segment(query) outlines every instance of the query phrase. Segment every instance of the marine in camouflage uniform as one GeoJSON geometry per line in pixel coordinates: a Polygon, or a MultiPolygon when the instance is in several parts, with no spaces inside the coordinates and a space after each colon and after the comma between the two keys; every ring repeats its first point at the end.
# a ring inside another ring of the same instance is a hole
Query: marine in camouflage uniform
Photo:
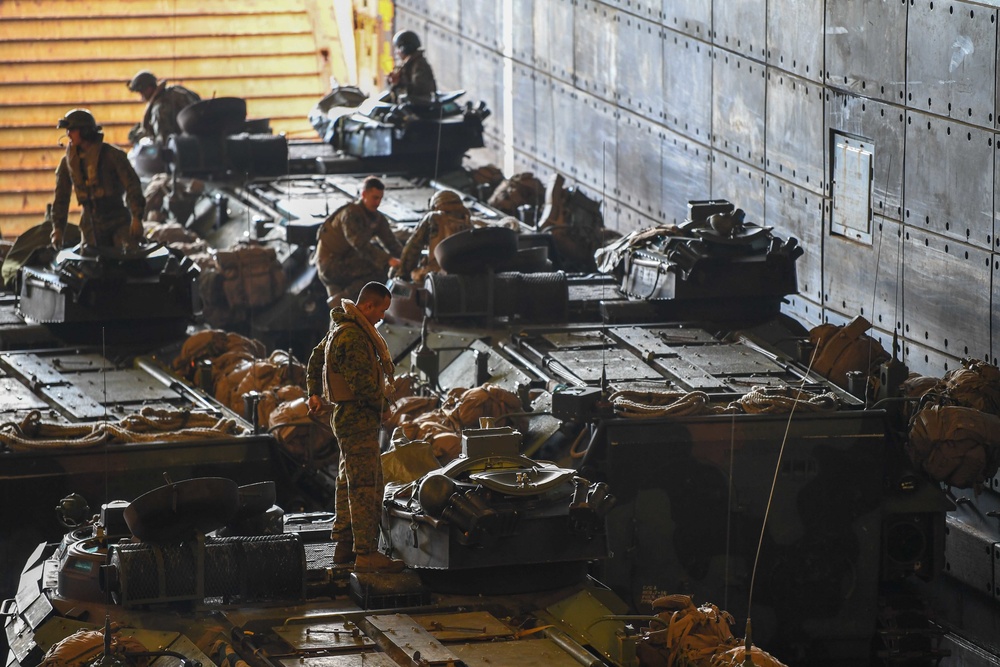
{"type": "Polygon", "coordinates": [[[447,237],[472,228],[471,215],[463,203],[460,195],[450,190],[438,190],[431,199],[431,211],[425,214],[403,249],[398,275],[420,283],[428,273],[440,271],[434,252],[438,244],[447,237]],[[426,257],[421,254],[425,246],[427,250],[426,257]]]}
{"type": "MultiPolygon", "coordinates": [[[[325,337],[313,350],[307,365],[307,388],[310,410],[317,413],[321,405],[320,394],[332,404],[331,426],[341,449],[335,499],[335,516],[331,538],[340,545],[352,545],[359,559],[354,571],[380,557],[374,570],[379,570],[378,564],[395,563],[377,552],[384,489],[378,438],[383,411],[388,407],[386,363],[381,357],[378,345],[369,331],[379,335],[372,327],[383,316],[391,301],[390,292],[380,283],[371,283],[363,288],[356,305],[346,300],[331,312],[331,327],[325,337]]],[[[335,553],[335,561],[342,564],[350,560],[335,553]]]]}
{"type": "Polygon", "coordinates": [[[165,146],[170,136],[182,132],[177,119],[181,110],[190,105],[201,100],[198,94],[181,85],[168,85],[166,80],[158,81],[150,71],[140,71],[128,84],[129,89],[140,94],[147,104],[142,121],[130,131],[129,138],[132,143],[137,143],[142,137],[147,137],[157,144],[165,146]]]}
{"type": "Polygon", "coordinates": [[[396,55],[402,62],[389,75],[391,101],[398,104],[407,103],[419,106],[429,106],[435,99],[437,86],[433,71],[420,48],[420,41],[415,33],[407,30],[398,32],[393,39],[396,55]]]}
{"type": "Polygon", "coordinates": [[[63,235],[67,222],[70,197],[74,193],[83,210],[80,222],[80,229],[85,243],[92,246],[121,248],[128,243],[141,238],[145,201],[140,181],[124,151],[103,141],[104,135],[88,110],[74,108],[59,122],[58,127],[66,129],[71,141],[56,170],[56,181],[52,209],[52,243],[61,248],[63,235]]]}
{"type": "Polygon", "coordinates": [[[385,282],[390,266],[398,266],[402,246],[396,238],[386,218],[377,210],[384,193],[384,185],[378,178],[368,177],[365,181],[358,201],[347,204],[336,211],[323,223],[317,234],[317,244],[314,260],[321,280],[331,297],[356,294],[368,281],[385,282]]]}

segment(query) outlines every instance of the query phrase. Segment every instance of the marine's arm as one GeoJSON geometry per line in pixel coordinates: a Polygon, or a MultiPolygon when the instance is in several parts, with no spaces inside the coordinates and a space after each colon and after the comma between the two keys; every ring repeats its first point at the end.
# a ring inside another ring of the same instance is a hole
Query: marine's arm
{"type": "Polygon", "coordinates": [[[390,255],[399,258],[403,248],[385,217],[379,214],[376,226],[376,234],[383,245],[390,255]]]}
{"type": "Polygon", "coordinates": [[[386,264],[391,255],[376,244],[371,242],[371,234],[368,228],[369,223],[362,214],[351,211],[345,211],[342,227],[345,239],[357,253],[373,264],[380,265],[386,264]]]}
{"type": "Polygon", "coordinates": [[[429,223],[428,216],[425,215],[403,249],[400,258],[401,261],[398,273],[404,278],[408,280],[409,273],[418,266],[422,251],[427,245],[429,241],[429,223]]]}
{"type": "Polygon", "coordinates": [[[322,375],[324,368],[327,338],[325,335],[321,340],[313,349],[307,362],[306,375],[306,387],[307,401],[311,411],[317,410],[320,406],[322,402],[322,375]]]}

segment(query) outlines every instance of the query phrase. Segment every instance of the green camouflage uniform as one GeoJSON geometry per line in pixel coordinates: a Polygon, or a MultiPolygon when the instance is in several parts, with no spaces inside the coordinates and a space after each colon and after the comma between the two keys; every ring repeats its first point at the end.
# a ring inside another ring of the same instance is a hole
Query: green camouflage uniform
{"type": "Polygon", "coordinates": [[[384,488],[378,439],[382,413],[386,405],[383,387],[383,375],[374,344],[355,319],[339,307],[331,312],[331,330],[313,350],[307,365],[307,394],[322,396],[333,403],[331,426],[338,441],[340,456],[335,498],[335,517],[331,538],[336,541],[351,541],[353,533],[354,551],[359,554],[376,552],[384,488]],[[332,401],[331,378],[333,374],[341,374],[355,396],[352,400],[332,401]]]}
{"type": "Polygon", "coordinates": [[[178,123],[177,118],[180,111],[191,104],[200,101],[200,96],[194,92],[180,85],[167,86],[165,81],[160,83],[147,105],[142,122],[130,135],[130,140],[134,143],[146,136],[159,145],[166,145],[170,135],[181,134],[181,129],[178,123]]]}
{"type": "Polygon", "coordinates": [[[428,273],[441,271],[434,252],[436,246],[443,240],[452,235],[472,228],[471,220],[466,209],[462,207],[464,214],[452,214],[442,211],[432,211],[425,214],[403,250],[398,275],[405,279],[421,282],[428,273]],[[421,254],[424,247],[428,250],[426,257],[421,254]]]}
{"type": "Polygon", "coordinates": [[[84,240],[88,245],[104,247],[120,247],[129,239],[129,227],[133,217],[144,218],[145,200],[139,178],[122,150],[101,140],[82,150],[71,143],[56,170],[56,183],[52,211],[52,228],[62,231],[66,227],[71,193],[75,192],[77,201],[84,207],[79,226],[84,240]]]}
{"type": "Polygon", "coordinates": [[[424,56],[422,51],[418,50],[409,57],[398,69],[400,79],[390,88],[392,101],[396,103],[408,102],[412,104],[425,106],[434,101],[437,87],[432,68],[424,56]]]}
{"type": "Polygon", "coordinates": [[[338,209],[325,221],[318,232],[315,259],[320,279],[326,287],[329,295],[354,296],[368,281],[385,282],[388,275],[388,261],[390,257],[399,257],[402,248],[385,217],[377,211],[371,213],[360,203],[352,202],[338,209]]]}

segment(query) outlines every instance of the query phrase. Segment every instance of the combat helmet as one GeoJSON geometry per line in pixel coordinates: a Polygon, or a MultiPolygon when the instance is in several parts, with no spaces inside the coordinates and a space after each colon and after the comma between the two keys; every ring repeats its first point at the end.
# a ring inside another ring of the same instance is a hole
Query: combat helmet
{"type": "Polygon", "coordinates": [[[93,115],[89,110],[81,108],[75,108],[66,113],[64,117],[59,120],[57,124],[57,129],[91,129],[95,131],[100,131],[103,127],[98,125],[93,115]]]}
{"type": "Polygon", "coordinates": [[[461,196],[453,190],[443,189],[435,192],[430,201],[430,209],[440,211],[451,211],[465,208],[461,196]]]}
{"type": "Polygon", "coordinates": [[[135,74],[135,75],[127,84],[130,91],[135,92],[141,92],[149,87],[155,87],[158,83],[155,75],[151,72],[147,70],[142,70],[135,74]]]}
{"type": "Polygon", "coordinates": [[[404,56],[408,56],[414,53],[421,48],[421,43],[419,38],[416,33],[410,30],[404,30],[396,33],[393,38],[393,44],[404,56]]]}

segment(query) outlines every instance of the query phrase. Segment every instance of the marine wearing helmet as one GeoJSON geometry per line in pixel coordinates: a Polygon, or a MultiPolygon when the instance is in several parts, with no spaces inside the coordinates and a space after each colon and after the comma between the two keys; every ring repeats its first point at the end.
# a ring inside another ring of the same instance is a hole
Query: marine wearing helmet
{"type": "Polygon", "coordinates": [[[100,247],[114,247],[120,249],[141,239],[145,200],[139,178],[122,150],[105,142],[101,127],[89,110],[79,108],[68,111],[57,123],[57,128],[65,130],[70,141],[65,154],[56,170],[56,185],[53,198],[51,243],[57,249],[62,247],[64,231],[67,223],[70,196],[74,193],[83,210],[80,221],[80,228],[85,244],[100,247]]]}
{"type": "Polygon", "coordinates": [[[432,68],[424,56],[419,38],[414,31],[404,30],[396,33],[393,39],[395,55],[398,62],[396,67],[388,76],[391,101],[398,104],[408,103],[417,106],[427,106],[435,100],[437,87],[432,68]]]}
{"type": "Polygon", "coordinates": [[[424,215],[413,234],[407,242],[400,257],[400,267],[392,272],[406,280],[421,282],[428,273],[440,271],[434,251],[438,244],[449,236],[472,228],[471,213],[465,206],[461,196],[454,191],[445,189],[436,192],[431,199],[429,212],[424,215]],[[427,247],[427,255],[423,255],[423,249],[427,247]]]}
{"type": "Polygon", "coordinates": [[[177,118],[180,111],[201,99],[198,94],[180,85],[167,85],[166,79],[161,81],[149,70],[141,70],[135,74],[127,84],[129,90],[138,93],[147,104],[142,121],[129,132],[129,140],[134,143],[145,137],[160,145],[166,145],[170,136],[182,133],[177,118]]]}

